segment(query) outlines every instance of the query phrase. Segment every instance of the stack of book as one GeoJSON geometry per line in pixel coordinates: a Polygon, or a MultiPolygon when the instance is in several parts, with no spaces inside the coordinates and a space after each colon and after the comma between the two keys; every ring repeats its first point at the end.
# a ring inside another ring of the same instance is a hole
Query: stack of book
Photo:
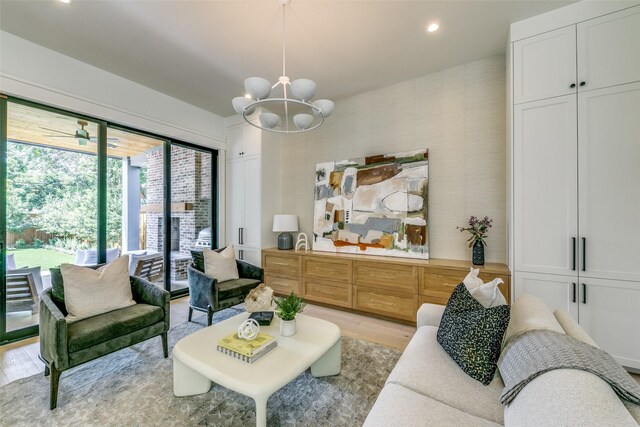
{"type": "Polygon", "coordinates": [[[219,340],[216,350],[248,363],[252,363],[259,359],[277,346],[277,342],[274,337],[266,333],[260,332],[255,339],[251,340],[240,339],[235,332],[219,340]]]}

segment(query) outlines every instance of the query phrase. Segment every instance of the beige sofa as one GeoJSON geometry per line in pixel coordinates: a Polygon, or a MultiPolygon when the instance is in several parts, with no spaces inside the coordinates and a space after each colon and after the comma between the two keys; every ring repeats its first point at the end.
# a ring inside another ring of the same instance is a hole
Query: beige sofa
{"type": "MultiPolygon", "coordinates": [[[[541,375],[526,386],[509,406],[505,407],[498,401],[504,385],[498,374],[489,386],[485,386],[465,374],[438,344],[436,336],[444,306],[425,304],[418,311],[416,332],[387,381],[365,422],[365,427],[416,426],[494,426],[498,425],[529,426],[637,426],[640,421],[640,407],[630,404],[624,405],[608,384],[595,375],[580,370],[555,370],[541,375]]],[[[539,299],[527,295],[522,297],[512,307],[511,320],[506,336],[531,326],[540,327],[566,333],[591,344],[595,344],[579,325],[564,311],[551,312],[539,299]]]]}

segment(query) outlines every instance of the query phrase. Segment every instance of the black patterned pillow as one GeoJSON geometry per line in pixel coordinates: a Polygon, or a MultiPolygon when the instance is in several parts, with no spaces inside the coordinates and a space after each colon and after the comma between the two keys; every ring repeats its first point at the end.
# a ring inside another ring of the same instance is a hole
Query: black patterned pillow
{"type": "Polygon", "coordinates": [[[492,381],[497,367],[497,363],[500,353],[502,339],[508,325],[510,316],[510,308],[507,304],[485,309],[469,292],[462,283],[456,287],[447,304],[441,320],[437,335],[437,341],[449,355],[468,375],[486,385],[492,381]]]}

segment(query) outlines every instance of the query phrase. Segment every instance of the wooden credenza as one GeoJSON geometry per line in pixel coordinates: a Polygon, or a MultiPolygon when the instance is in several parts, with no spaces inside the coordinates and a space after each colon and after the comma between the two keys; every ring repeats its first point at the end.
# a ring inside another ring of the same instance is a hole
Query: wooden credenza
{"type": "MultiPolygon", "coordinates": [[[[300,252],[271,248],[262,250],[262,262],[266,284],[273,288],[276,294],[287,295],[294,291],[308,301],[365,312],[408,322],[415,322],[418,307],[424,303],[446,304],[453,290],[468,273],[472,263],[466,261],[437,259],[425,260],[317,252],[300,252]]],[[[486,282],[498,277],[504,281],[500,288],[506,299],[510,302],[510,284],[511,274],[505,264],[487,263],[478,275],[486,282]]]]}

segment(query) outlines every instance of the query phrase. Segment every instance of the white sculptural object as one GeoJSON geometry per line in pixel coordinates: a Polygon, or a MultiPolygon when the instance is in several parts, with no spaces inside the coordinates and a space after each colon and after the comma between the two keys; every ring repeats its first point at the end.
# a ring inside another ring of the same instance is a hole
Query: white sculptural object
{"type": "Polygon", "coordinates": [[[237,334],[240,339],[252,340],[256,338],[260,330],[260,326],[255,319],[247,319],[238,327],[237,334]]]}
{"type": "Polygon", "coordinates": [[[295,247],[296,252],[302,248],[304,248],[305,252],[308,250],[308,240],[307,235],[303,232],[302,232],[298,234],[297,241],[295,247]]]}

